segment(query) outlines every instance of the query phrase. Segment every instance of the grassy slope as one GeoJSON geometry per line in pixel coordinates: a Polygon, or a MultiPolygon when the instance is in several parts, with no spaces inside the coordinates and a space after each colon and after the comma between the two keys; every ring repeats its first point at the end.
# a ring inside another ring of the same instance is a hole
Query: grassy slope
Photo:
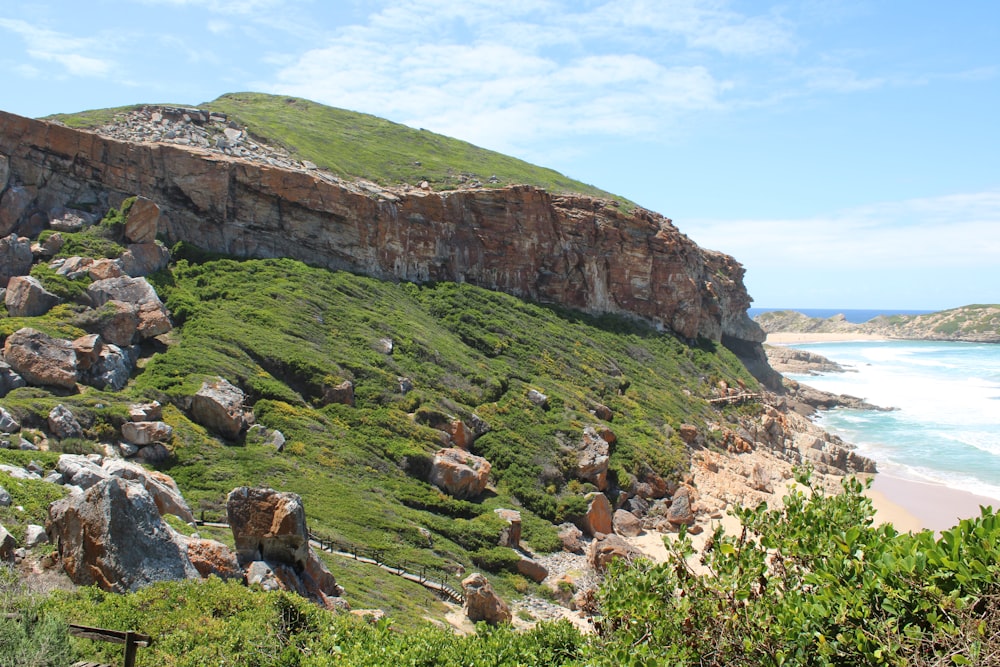
{"type": "MultiPolygon", "coordinates": [[[[552,524],[574,515],[590,487],[571,478],[583,426],[601,423],[588,411],[594,400],[609,405],[616,413],[611,427],[620,438],[611,456],[612,477],[627,485],[629,476],[649,469],[670,477],[687,469],[687,453],[673,429],[714,414],[703,400],[718,377],[754,383],[736,359],[720,346],[691,347],[639,324],[616,318],[596,319],[526,303],[509,296],[464,285],[395,284],[312,268],[290,260],[223,261],[182,262],[153,278],[179,325],[173,345],[149,358],[133,384],[119,395],[88,389],[79,395],[55,396],[33,387],[13,391],[2,403],[27,425],[38,424],[57,402],[71,406],[88,426],[91,440],[111,434],[124,418],[127,401],[153,397],[177,403],[197,390],[202,378],[222,375],[250,392],[259,423],[281,430],[288,440],[284,454],[262,445],[222,442],[168,403],[164,419],[173,425],[176,460],[165,466],[195,510],[221,514],[227,492],[239,485],[265,485],[302,494],[312,530],[354,545],[380,549],[419,568],[473,567],[477,558],[488,557],[500,530],[492,509],[521,505],[527,541],[542,549],[556,547],[552,524]],[[493,462],[496,488],[475,502],[452,500],[424,481],[433,452],[441,446],[440,433],[412,418],[439,412],[469,419],[473,411],[493,427],[472,448],[493,462]],[[323,390],[348,378],[355,383],[357,407],[321,403],[323,390]],[[550,396],[549,410],[534,407],[525,396],[530,387],[550,396]],[[397,377],[411,377],[415,389],[404,396],[399,390],[397,377]],[[394,340],[392,355],[375,350],[382,337],[394,340]],[[433,533],[430,546],[421,528],[433,533]]],[[[352,599],[357,606],[393,606],[372,595],[352,599]]],[[[507,587],[524,585],[508,576],[507,587]]],[[[0,316],[0,330],[13,323],[0,316]]]]}
{"type": "MultiPolygon", "coordinates": [[[[226,94],[199,107],[228,114],[229,118],[268,144],[281,146],[301,160],[308,160],[344,178],[364,178],[384,185],[417,184],[426,179],[435,189],[453,189],[460,185],[459,176],[463,175],[488,187],[498,187],[515,184],[530,184],[557,193],[570,192],[610,198],[614,195],[551,170],[422,129],[418,130],[374,116],[326,106],[303,99],[257,93],[226,94]],[[488,182],[495,175],[497,183],[488,182]]],[[[115,114],[142,106],[88,111],[50,117],[72,127],[90,128],[111,122],[115,114]]]]}

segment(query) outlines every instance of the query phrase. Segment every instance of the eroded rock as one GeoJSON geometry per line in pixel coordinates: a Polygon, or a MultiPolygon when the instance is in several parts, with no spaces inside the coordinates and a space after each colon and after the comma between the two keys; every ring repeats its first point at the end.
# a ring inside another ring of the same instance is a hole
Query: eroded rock
{"type": "Polygon", "coordinates": [[[485,489],[488,482],[491,469],[491,464],[485,459],[458,448],[444,448],[436,452],[432,465],[429,482],[455,497],[461,499],[473,498],[479,496],[485,489]]]}
{"type": "Polygon", "coordinates": [[[474,573],[462,581],[463,590],[466,600],[466,615],[473,622],[483,621],[494,625],[510,622],[512,617],[508,605],[497,595],[486,577],[479,573],[474,573]]]}

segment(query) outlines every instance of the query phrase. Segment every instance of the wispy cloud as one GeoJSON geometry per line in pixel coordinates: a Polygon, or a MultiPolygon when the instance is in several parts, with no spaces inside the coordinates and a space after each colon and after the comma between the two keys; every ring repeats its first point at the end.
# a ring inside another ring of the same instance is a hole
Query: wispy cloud
{"type": "MultiPolygon", "coordinates": [[[[31,58],[45,62],[53,62],[62,66],[67,74],[86,77],[104,77],[111,72],[115,64],[113,60],[95,55],[100,52],[100,41],[95,39],[78,37],[36,26],[19,19],[0,18],[0,29],[11,32],[21,37],[28,46],[26,52],[31,58]]],[[[21,70],[39,74],[41,70],[22,64],[21,70]]]]}

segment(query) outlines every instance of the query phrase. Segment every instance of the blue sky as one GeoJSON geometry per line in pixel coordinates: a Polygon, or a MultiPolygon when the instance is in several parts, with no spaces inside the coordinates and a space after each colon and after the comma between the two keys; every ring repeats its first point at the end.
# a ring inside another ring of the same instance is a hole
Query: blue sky
{"type": "Polygon", "coordinates": [[[745,265],[748,289],[759,307],[904,308],[936,309],[1000,300],[1000,4],[992,0],[791,0],[776,3],[729,0],[240,0],[8,0],[0,6],[0,109],[29,116],[149,102],[199,104],[227,92],[251,90],[299,96],[443,133],[535,162],[624,196],[665,215],[700,245],[732,254],[745,265]]]}

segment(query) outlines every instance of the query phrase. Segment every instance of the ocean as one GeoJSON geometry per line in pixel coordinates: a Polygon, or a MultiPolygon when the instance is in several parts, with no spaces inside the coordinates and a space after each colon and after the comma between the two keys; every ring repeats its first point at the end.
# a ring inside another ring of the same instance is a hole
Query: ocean
{"type": "Polygon", "coordinates": [[[792,378],[821,390],[861,397],[878,406],[899,408],[890,412],[862,411],[839,409],[822,413],[817,424],[857,446],[858,452],[875,460],[880,471],[897,477],[940,484],[998,500],[994,507],[1000,507],[1000,344],[953,343],[918,341],[851,342],[800,344],[792,346],[817,353],[850,368],[852,372],[814,376],[788,375],[792,378]]]}

